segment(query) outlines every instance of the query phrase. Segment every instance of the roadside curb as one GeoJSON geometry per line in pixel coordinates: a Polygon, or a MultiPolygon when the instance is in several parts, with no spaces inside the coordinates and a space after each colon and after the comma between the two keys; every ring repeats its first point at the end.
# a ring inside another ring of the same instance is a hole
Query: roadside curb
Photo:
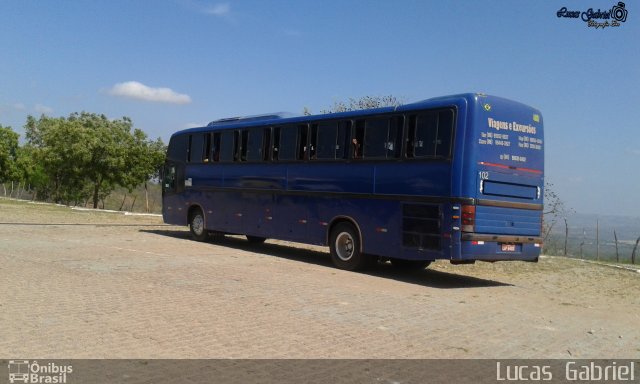
{"type": "Polygon", "coordinates": [[[0,200],[5,200],[16,201],[36,205],[44,205],[70,208],[71,210],[104,213],[121,214],[127,216],[143,216],[158,217],[162,217],[162,214],[142,213],[125,211],[121,211],[101,209],[88,208],[76,206],[70,206],[62,204],[44,202],[36,201],[0,196],[0,200]]]}
{"type": "Polygon", "coordinates": [[[545,255],[541,255],[540,258],[561,258],[569,260],[573,260],[579,262],[587,263],[612,268],[620,269],[640,274],[640,266],[637,267],[622,265],[611,264],[603,262],[597,261],[592,260],[578,259],[567,257],[557,256],[545,255]]]}

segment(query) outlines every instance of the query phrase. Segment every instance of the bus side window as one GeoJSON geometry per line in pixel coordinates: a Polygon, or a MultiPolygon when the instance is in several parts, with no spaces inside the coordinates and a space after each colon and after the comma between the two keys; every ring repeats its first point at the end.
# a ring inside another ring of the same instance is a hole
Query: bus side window
{"type": "Polygon", "coordinates": [[[279,158],[279,149],[280,137],[281,129],[280,127],[277,127],[273,128],[273,141],[272,154],[271,156],[272,160],[277,161],[279,158]]]}
{"type": "Polygon", "coordinates": [[[400,158],[404,121],[404,116],[396,116],[391,118],[388,135],[386,146],[386,158],[400,158]]]}
{"type": "Polygon", "coordinates": [[[308,125],[298,125],[298,134],[297,157],[298,160],[309,160],[309,151],[310,151],[308,139],[308,125]]]}
{"type": "Polygon", "coordinates": [[[234,133],[233,131],[226,131],[221,133],[220,156],[220,162],[232,162],[234,159],[235,146],[234,133]]]}
{"type": "Polygon", "coordinates": [[[389,143],[388,142],[389,125],[390,119],[385,117],[386,118],[370,118],[365,121],[364,144],[364,149],[362,152],[362,156],[366,158],[385,158],[389,143]]]}
{"type": "Polygon", "coordinates": [[[411,118],[410,123],[407,153],[407,157],[427,157],[450,158],[452,149],[453,129],[455,117],[454,111],[450,109],[435,111],[427,111],[411,118]],[[413,143],[413,156],[410,155],[411,143],[413,143]]]}
{"type": "Polygon", "coordinates": [[[240,158],[239,156],[240,161],[247,161],[248,143],[249,131],[248,130],[244,130],[240,131],[240,133],[241,138],[239,147],[240,158]]]}
{"type": "Polygon", "coordinates": [[[337,150],[337,122],[322,122],[324,123],[314,124],[317,132],[317,137],[316,144],[317,142],[316,154],[318,159],[330,159],[332,160],[336,158],[337,150]]]}
{"type": "Polygon", "coordinates": [[[189,147],[189,135],[179,135],[171,137],[169,145],[167,152],[167,158],[183,162],[187,160],[188,153],[189,147]]]}
{"type": "Polygon", "coordinates": [[[408,130],[406,141],[406,158],[415,158],[415,140],[416,136],[415,129],[416,121],[416,117],[417,116],[413,115],[409,117],[408,130]]]}
{"type": "Polygon", "coordinates": [[[213,136],[213,143],[212,148],[211,161],[216,162],[220,161],[220,132],[216,132],[212,134],[213,136]]]}
{"type": "Polygon", "coordinates": [[[280,133],[278,153],[278,160],[283,161],[295,160],[296,156],[297,134],[298,134],[296,126],[285,126],[280,128],[280,133]]]}
{"type": "Polygon", "coordinates": [[[437,130],[436,141],[435,156],[440,157],[449,158],[451,155],[451,149],[453,132],[454,116],[453,110],[444,110],[439,112],[438,126],[437,130]]]}
{"type": "Polygon", "coordinates": [[[207,163],[211,161],[212,147],[212,134],[210,133],[206,133],[205,136],[205,140],[203,156],[202,162],[207,163]]]}
{"type": "Polygon", "coordinates": [[[317,124],[313,124],[310,129],[308,153],[309,159],[316,159],[317,157],[317,142],[318,126],[317,124]]]}
{"type": "Polygon", "coordinates": [[[415,157],[431,157],[435,156],[435,152],[437,141],[438,112],[430,111],[419,115],[417,117],[415,129],[414,152],[415,157]]]}
{"type": "Polygon", "coordinates": [[[235,144],[233,148],[233,161],[235,162],[240,161],[240,154],[242,143],[241,145],[240,131],[234,130],[233,132],[234,144],[235,144]]]}
{"type": "Polygon", "coordinates": [[[271,128],[264,128],[262,147],[261,152],[262,150],[262,160],[267,161],[269,160],[271,144],[271,128]]]}
{"type": "Polygon", "coordinates": [[[336,141],[335,152],[335,159],[347,159],[349,156],[349,149],[351,145],[350,141],[351,141],[350,135],[351,131],[351,121],[343,121],[339,123],[336,141]]]}
{"type": "Polygon", "coordinates": [[[363,149],[362,145],[364,141],[365,131],[365,120],[357,120],[355,130],[351,143],[351,157],[355,159],[362,158],[363,154],[363,149]]]}
{"type": "Polygon", "coordinates": [[[198,163],[203,161],[204,156],[203,152],[205,141],[205,134],[190,134],[189,147],[187,161],[189,162],[198,163]]]}
{"type": "Polygon", "coordinates": [[[264,160],[262,155],[263,149],[263,138],[264,130],[261,128],[256,128],[248,131],[248,136],[245,153],[246,155],[246,160],[255,162],[264,160]]]}
{"type": "Polygon", "coordinates": [[[189,135],[188,137],[187,154],[186,160],[187,162],[191,162],[191,156],[192,140],[192,136],[194,135],[189,135]]]}
{"type": "Polygon", "coordinates": [[[163,189],[166,191],[173,191],[175,188],[176,172],[176,168],[174,164],[170,163],[166,163],[164,168],[163,175],[163,189]]]}

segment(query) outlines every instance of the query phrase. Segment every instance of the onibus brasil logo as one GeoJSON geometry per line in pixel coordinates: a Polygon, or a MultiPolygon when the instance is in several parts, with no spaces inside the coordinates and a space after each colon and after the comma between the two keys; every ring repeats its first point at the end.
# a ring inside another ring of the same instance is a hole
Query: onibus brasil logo
{"type": "Polygon", "coordinates": [[[51,362],[44,364],[40,364],[36,361],[22,360],[9,360],[8,366],[9,378],[9,383],[51,383],[62,384],[67,383],[68,374],[73,373],[73,367],[70,365],[61,365],[51,362]]]}

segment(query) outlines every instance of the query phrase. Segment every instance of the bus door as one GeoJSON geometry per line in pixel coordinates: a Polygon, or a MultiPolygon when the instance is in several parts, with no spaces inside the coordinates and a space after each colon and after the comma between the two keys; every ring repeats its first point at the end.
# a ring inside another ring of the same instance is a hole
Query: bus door
{"type": "Polygon", "coordinates": [[[165,222],[178,225],[186,225],[187,219],[183,206],[181,195],[184,191],[185,187],[185,168],[184,163],[168,160],[163,167],[162,188],[163,212],[163,218],[165,222]]]}

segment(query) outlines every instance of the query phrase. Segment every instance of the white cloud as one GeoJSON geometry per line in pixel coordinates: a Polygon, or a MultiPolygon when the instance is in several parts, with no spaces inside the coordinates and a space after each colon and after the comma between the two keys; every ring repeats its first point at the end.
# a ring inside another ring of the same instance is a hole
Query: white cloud
{"type": "Polygon", "coordinates": [[[37,113],[42,114],[49,115],[53,113],[54,111],[54,109],[50,107],[40,104],[36,104],[34,107],[34,109],[37,113]]]}
{"type": "Polygon", "coordinates": [[[114,96],[124,97],[134,99],[154,102],[158,102],[178,104],[187,104],[191,102],[190,96],[185,94],[180,94],[169,88],[156,87],[156,88],[148,86],[136,81],[127,81],[129,82],[118,83],[108,90],[108,93],[114,96]]]}
{"type": "Polygon", "coordinates": [[[231,10],[230,4],[228,3],[219,3],[212,6],[205,8],[204,11],[207,14],[209,14],[217,16],[225,16],[229,14],[231,10]]]}
{"type": "Polygon", "coordinates": [[[26,106],[22,103],[14,103],[12,106],[12,108],[19,111],[23,111],[26,110],[26,106]]]}

